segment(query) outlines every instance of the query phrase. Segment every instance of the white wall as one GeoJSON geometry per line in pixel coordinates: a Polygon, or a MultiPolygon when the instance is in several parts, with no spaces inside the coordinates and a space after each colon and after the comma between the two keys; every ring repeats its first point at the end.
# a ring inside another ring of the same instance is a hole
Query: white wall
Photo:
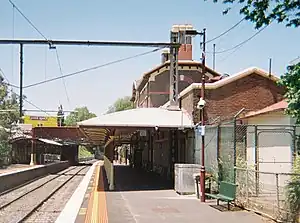
{"type": "MultiPolygon", "coordinates": [[[[283,126],[278,126],[274,127],[270,125],[294,125],[294,121],[289,116],[284,114],[282,110],[278,112],[274,112],[257,116],[248,119],[247,122],[248,125],[258,125],[258,136],[259,166],[259,171],[265,172],[269,172],[286,173],[290,172],[292,167],[292,144],[293,136],[283,129],[283,126]],[[261,125],[268,125],[270,126],[259,126],[261,125]]],[[[248,127],[247,134],[247,155],[249,164],[254,164],[255,151],[254,142],[254,127],[248,127]]],[[[263,182],[273,184],[275,183],[275,176],[273,175],[262,174],[263,182]]],[[[286,177],[280,175],[280,184],[283,184],[287,179],[286,177]]]]}

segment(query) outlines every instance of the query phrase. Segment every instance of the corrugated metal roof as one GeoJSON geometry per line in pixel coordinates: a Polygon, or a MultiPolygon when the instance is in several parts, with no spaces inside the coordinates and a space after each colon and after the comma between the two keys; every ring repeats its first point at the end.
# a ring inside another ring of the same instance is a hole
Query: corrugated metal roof
{"type": "Polygon", "coordinates": [[[80,127],[90,126],[107,127],[144,127],[177,128],[193,128],[193,122],[191,118],[184,112],[180,110],[173,111],[162,108],[138,108],[134,109],[112,113],[89,119],[78,123],[80,127]]]}

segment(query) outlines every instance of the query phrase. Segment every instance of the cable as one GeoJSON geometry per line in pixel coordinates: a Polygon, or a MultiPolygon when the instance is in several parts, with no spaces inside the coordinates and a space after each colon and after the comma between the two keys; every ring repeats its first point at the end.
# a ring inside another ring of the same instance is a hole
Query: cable
{"type": "MultiPolygon", "coordinates": [[[[40,108],[25,98],[22,99],[27,102],[27,103],[31,105],[37,109],[43,112],[48,115],[51,115],[44,110],[40,108]]],[[[0,71],[3,76],[3,77],[8,83],[9,86],[10,84],[8,78],[6,76],[1,68],[0,67],[0,71]]],[[[18,95],[19,100],[20,99],[20,95],[14,92],[13,92],[17,97],[18,95]]]]}
{"type": "MultiPolygon", "coordinates": [[[[224,53],[229,51],[234,50],[239,47],[243,45],[252,39],[265,29],[273,22],[271,20],[271,23],[265,26],[250,37],[247,39],[236,45],[235,46],[225,50],[214,52],[217,54],[219,54],[224,53]]],[[[205,52],[208,53],[214,53],[212,52],[205,52]]]]}
{"type": "Polygon", "coordinates": [[[8,83],[5,84],[10,85],[9,83],[10,81],[9,80],[1,68],[0,69],[0,73],[3,77],[8,83]]]}
{"type": "Polygon", "coordinates": [[[139,54],[121,59],[113,61],[103,64],[89,68],[88,68],[78,71],[68,74],[53,78],[43,81],[42,81],[28,85],[22,88],[24,88],[24,89],[50,82],[63,78],[73,76],[78,74],[87,72],[89,71],[98,69],[104,67],[114,64],[122,62],[128,60],[132,59],[149,54],[157,51],[163,48],[162,46],[161,48],[157,48],[153,50],[149,51],[139,54]]]}
{"type": "Polygon", "coordinates": [[[62,68],[60,60],[58,53],[58,51],[56,47],[55,49],[57,61],[59,68],[63,83],[66,96],[69,106],[70,108],[71,106],[70,100],[67,89],[66,84],[62,70],[62,68]]]}
{"type": "MultiPolygon", "coordinates": [[[[18,11],[23,17],[37,32],[47,41],[48,41],[47,37],[32,23],[34,22],[31,22],[29,18],[26,17],[24,13],[22,13],[22,11],[10,0],[9,1],[13,6],[14,9],[15,7],[18,11]]],[[[60,72],[61,76],[63,76],[61,64],[58,53],[57,49],[55,47],[56,56],[60,72]]],[[[63,82],[66,95],[68,103],[69,103],[69,107],[70,105],[70,101],[67,91],[65,80],[63,78],[63,82]]],[[[46,67],[45,69],[45,80],[46,78],[46,67]]],[[[50,41],[49,44],[51,44],[50,41]]],[[[47,56],[46,54],[45,58],[47,56]]]]}
{"type": "Polygon", "coordinates": [[[219,61],[218,60],[218,64],[223,63],[225,61],[236,52],[243,46],[240,46],[234,50],[226,56],[224,57],[219,61]]]}
{"type": "Polygon", "coordinates": [[[44,36],[46,35],[43,35],[35,25],[28,19],[16,5],[10,0],[9,1],[12,5],[12,6],[16,8],[17,10],[24,18],[38,33],[46,40],[49,40],[44,36]]]}
{"type": "MultiPolygon", "coordinates": [[[[44,110],[40,108],[28,100],[24,98],[22,99],[27,102],[27,103],[31,105],[40,111],[43,112],[48,115],[51,116],[51,115],[44,110]]],[[[21,97],[19,95],[15,93],[19,98],[21,97]]],[[[26,110],[25,108],[24,110],[26,110]]]]}
{"type": "Polygon", "coordinates": [[[219,35],[205,42],[208,43],[209,43],[221,37],[226,34],[232,30],[236,27],[246,19],[246,17],[245,17],[242,19],[237,23],[231,27],[230,28],[219,35]]]}
{"type": "MultiPolygon", "coordinates": [[[[12,16],[12,39],[16,38],[15,37],[15,8],[13,5],[12,16]]],[[[12,82],[14,82],[14,49],[15,49],[14,45],[10,46],[12,47],[11,49],[11,53],[12,69],[11,67],[12,71],[12,82]]]]}

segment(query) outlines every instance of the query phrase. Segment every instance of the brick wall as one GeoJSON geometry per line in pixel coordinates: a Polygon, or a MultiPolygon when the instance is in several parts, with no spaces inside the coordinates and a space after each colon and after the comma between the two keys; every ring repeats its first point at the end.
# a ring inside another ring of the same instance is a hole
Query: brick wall
{"type": "MultiPolygon", "coordinates": [[[[166,71],[161,74],[155,77],[155,81],[151,81],[150,83],[150,87],[149,91],[152,92],[169,92],[170,86],[169,81],[170,83],[170,80],[169,71],[166,71]]],[[[169,99],[169,95],[167,94],[158,95],[152,94],[150,97],[150,102],[153,107],[158,107],[164,105],[169,99]]],[[[201,80],[201,75],[199,71],[195,70],[179,70],[179,75],[184,75],[189,78],[195,82],[200,82],[201,80]]],[[[184,89],[190,85],[191,84],[185,81],[179,81],[179,85],[178,87],[180,92],[184,89]]]]}
{"type": "MultiPolygon", "coordinates": [[[[211,121],[220,116],[221,120],[225,120],[232,119],[235,114],[241,109],[244,108],[248,111],[258,110],[262,109],[283,99],[284,89],[276,85],[273,81],[256,74],[252,74],[248,76],[216,89],[207,89],[205,97],[207,102],[205,112],[205,119],[211,121]]],[[[194,89],[182,98],[181,101],[182,107],[188,111],[191,115],[193,112],[194,122],[200,122],[200,111],[196,109],[197,102],[199,101],[200,95],[200,89],[194,89]]]]}
{"type": "Polygon", "coordinates": [[[182,44],[179,49],[178,56],[178,60],[192,60],[192,44],[182,44]]]}

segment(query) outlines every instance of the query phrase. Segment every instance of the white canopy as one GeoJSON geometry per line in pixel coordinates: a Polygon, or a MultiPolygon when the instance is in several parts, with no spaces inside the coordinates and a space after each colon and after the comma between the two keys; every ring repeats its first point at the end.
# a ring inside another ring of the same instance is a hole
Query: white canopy
{"type": "Polygon", "coordinates": [[[149,127],[172,128],[193,128],[193,121],[185,111],[179,110],[168,110],[165,108],[138,108],[103,115],[93,118],[77,123],[81,127],[145,127],[145,128],[149,127]]]}

